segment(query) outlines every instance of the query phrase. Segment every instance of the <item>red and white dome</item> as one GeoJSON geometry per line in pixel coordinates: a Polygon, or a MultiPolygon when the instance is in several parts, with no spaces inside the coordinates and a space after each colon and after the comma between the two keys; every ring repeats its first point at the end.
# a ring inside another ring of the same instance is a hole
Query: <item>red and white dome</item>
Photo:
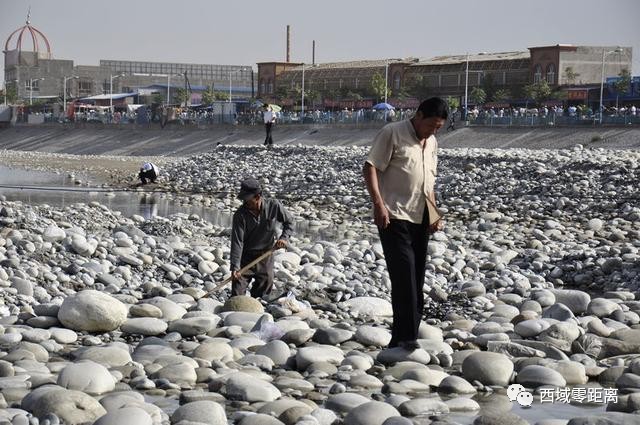
{"type": "Polygon", "coordinates": [[[7,52],[12,50],[25,51],[37,52],[39,56],[51,57],[51,49],[50,44],[46,36],[40,31],[30,24],[29,14],[25,25],[11,33],[7,39],[4,46],[4,51],[7,52]],[[32,46],[32,50],[28,49],[32,46]]]}

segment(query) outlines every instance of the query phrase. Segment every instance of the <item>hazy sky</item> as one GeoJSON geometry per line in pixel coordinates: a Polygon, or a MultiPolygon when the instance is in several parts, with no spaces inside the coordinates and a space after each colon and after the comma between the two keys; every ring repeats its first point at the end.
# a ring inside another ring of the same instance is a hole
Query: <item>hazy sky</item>
{"type": "MultiPolygon", "coordinates": [[[[404,57],[429,57],[439,55],[524,50],[528,47],[557,44],[633,46],[633,75],[640,74],[640,0],[538,0],[532,1],[456,0],[444,1],[422,0],[316,0],[275,0],[265,1],[243,0],[187,0],[177,1],[155,0],[0,0],[0,37],[3,44],[11,32],[24,24],[29,5],[31,8],[31,23],[49,38],[54,58],[74,60],[75,65],[98,65],[100,59],[111,59],[249,65],[260,61],[285,60],[285,28],[288,23],[292,29],[292,61],[311,62],[311,43],[316,39],[316,62],[404,57]]],[[[0,58],[0,66],[4,68],[4,58],[0,58]]]]}

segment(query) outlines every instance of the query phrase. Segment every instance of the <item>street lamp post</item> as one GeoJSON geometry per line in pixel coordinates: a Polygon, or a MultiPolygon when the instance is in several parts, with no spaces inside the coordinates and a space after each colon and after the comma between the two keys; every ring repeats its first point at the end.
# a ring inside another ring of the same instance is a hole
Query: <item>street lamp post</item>
{"type": "Polygon", "coordinates": [[[467,118],[468,108],[468,86],[469,66],[469,56],[467,52],[466,58],[466,62],[465,81],[465,92],[464,113],[464,118],[463,118],[466,122],[467,118]]]}
{"type": "Polygon", "coordinates": [[[388,70],[389,64],[388,59],[385,64],[385,84],[384,99],[384,103],[387,103],[388,85],[388,70]]]}
{"type": "Polygon", "coordinates": [[[110,113],[113,114],[113,79],[122,77],[125,75],[123,74],[120,74],[116,75],[110,75],[110,113]]]}
{"type": "Polygon", "coordinates": [[[603,48],[602,55],[601,78],[600,96],[599,109],[599,123],[602,124],[603,114],[603,89],[604,85],[605,57],[610,54],[615,53],[621,53],[623,50],[620,48],[616,48],[618,49],[606,52],[603,48]]]}
{"type": "Polygon", "coordinates": [[[30,85],[29,83],[30,93],[30,103],[28,104],[32,105],[33,91],[33,83],[36,81],[41,81],[45,79],[46,78],[31,78],[33,79],[29,79],[30,85]]]}
{"type": "Polygon", "coordinates": [[[301,101],[301,119],[300,123],[304,123],[304,107],[305,87],[305,65],[303,62],[302,67],[302,80],[301,101]]]}
{"type": "Polygon", "coordinates": [[[72,75],[74,76],[64,77],[63,78],[63,116],[67,117],[66,116],[67,92],[67,81],[71,79],[77,79],[80,77],[78,76],[72,75]]]}

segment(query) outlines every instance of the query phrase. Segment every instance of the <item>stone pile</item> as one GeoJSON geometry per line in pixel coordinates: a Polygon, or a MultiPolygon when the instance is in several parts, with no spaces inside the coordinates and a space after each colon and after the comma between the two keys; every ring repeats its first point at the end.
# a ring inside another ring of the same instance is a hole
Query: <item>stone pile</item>
{"type": "MultiPolygon", "coordinates": [[[[638,196],[639,154],[625,151],[518,151],[446,150],[441,156],[441,185],[448,226],[430,241],[425,292],[427,317],[420,329],[420,350],[387,349],[391,319],[390,284],[376,232],[365,218],[368,206],[359,175],[365,150],[354,148],[290,148],[267,152],[254,148],[224,148],[199,158],[210,166],[186,179],[192,158],[170,168],[176,191],[233,187],[238,174],[253,169],[275,193],[304,189],[304,199],[287,199],[298,219],[339,220],[354,229],[340,240],[319,240],[310,234],[296,234],[289,250],[275,253],[276,292],[267,300],[228,296],[228,290],[206,296],[206,292],[228,275],[228,229],[206,222],[196,215],[177,214],[167,218],[126,217],[99,203],[69,205],[61,209],[0,201],[0,424],[194,425],[199,424],[385,425],[416,423],[529,423],[513,412],[505,387],[519,383],[538,397],[549,388],[614,388],[618,399],[607,400],[606,420],[585,410],[584,417],[557,421],[539,420],[538,424],[640,423],[640,315],[639,206],[629,199],[638,196]],[[316,164],[308,179],[293,163],[316,164]],[[266,155],[279,155],[279,166],[266,155]]],[[[229,208],[236,205],[231,195],[208,198],[229,208]]]]}

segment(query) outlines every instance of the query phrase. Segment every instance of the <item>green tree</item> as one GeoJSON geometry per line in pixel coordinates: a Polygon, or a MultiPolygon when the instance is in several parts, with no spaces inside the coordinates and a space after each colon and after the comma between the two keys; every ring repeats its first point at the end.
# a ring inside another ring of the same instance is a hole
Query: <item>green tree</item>
{"type": "Polygon", "coordinates": [[[17,102],[18,98],[17,91],[17,87],[14,85],[7,85],[9,86],[5,86],[7,102],[9,104],[14,104],[17,102]]]}
{"type": "Polygon", "coordinates": [[[376,98],[380,100],[384,100],[385,94],[386,92],[387,97],[391,97],[392,93],[390,89],[386,87],[385,77],[379,73],[375,73],[372,78],[371,83],[371,87],[376,98]]]}
{"type": "Polygon", "coordinates": [[[482,87],[483,91],[484,89],[485,95],[485,99],[493,100],[496,90],[494,78],[492,74],[486,74],[483,76],[482,87]]]}
{"type": "Polygon", "coordinates": [[[553,97],[553,91],[545,79],[536,83],[528,85],[524,87],[524,93],[526,98],[533,100],[536,104],[540,104],[540,103],[553,97]]]}
{"type": "Polygon", "coordinates": [[[571,85],[574,85],[576,80],[580,75],[580,74],[575,72],[573,68],[574,67],[569,66],[567,68],[566,66],[564,73],[564,77],[567,83],[571,85]]]}
{"type": "Polygon", "coordinates": [[[156,104],[157,105],[161,104],[165,101],[165,97],[162,94],[158,93],[154,93],[152,97],[152,104],[156,104]]]}
{"type": "Polygon", "coordinates": [[[180,105],[184,104],[186,106],[188,102],[189,98],[189,94],[187,90],[183,88],[176,88],[174,92],[174,98],[180,105]]]}
{"type": "Polygon", "coordinates": [[[215,100],[221,101],[225,101],[229,100],[229,96],[228,93],[224,92],[218,92],[215,92],[215,100]]]}
{"type": "Polygon", "coordinates": [[[616,92],[616,109],[618,106],[618,99],[620,94],[624,95],[628,93],[630,89],[631,81],[631,77],[630,72],[626,69],[622,69],[618,76],[618,80],[614,83],[614,87],[616,92]]]}
{"type": "Polygon", "coordinates": [[[470,97],[472,101],[475,105],[479,105],[484,103],[486,99],[486,93],[483,88],[478,87],[474,87],[470,94],[470,97]]]}
{"type": "Polygon", "coordinates": [[[500,89],[496,90],[493,96],[493,101],[498,102],[506,101],[507,100],[511,98],[511,92],[507,89],[500,89]]]}
{"type": "Polygon", "coordinates": [[[209,105],[213,103],[215,99],[215,93],[213,89],[213,86],[208,86],[206,90],[202,93],[202,103],[206,105],[209,105]]]}
{"type": "Polygon", "coordinates": [[[454,110],[459,108],[460,104],[459,98],[455,97],[448,96],[446,99],[446,101],[448,105],[450,111],[454,111],[454,110]]]}

